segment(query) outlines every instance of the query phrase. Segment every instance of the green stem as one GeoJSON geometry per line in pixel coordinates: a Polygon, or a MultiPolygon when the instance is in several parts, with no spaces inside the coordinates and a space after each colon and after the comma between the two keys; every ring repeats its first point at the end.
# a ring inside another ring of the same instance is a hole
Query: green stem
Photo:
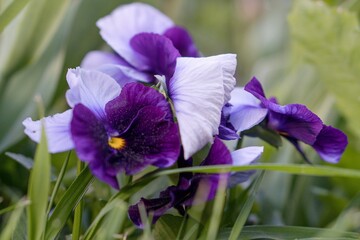
{"type": "MultiPolygon", "coordinates": [[[[81,226],[82,214],[83,206],[83,202],[81,199],[75,209],[74,216],[73,228],[72,233],[72,239],[75,240],[79,240],[81,235],[81,226]]],[[[77,175],[79,175],[83,169],[84,167],[84,163],[80,161],[78,161],[77,164],[77,175]]]]}

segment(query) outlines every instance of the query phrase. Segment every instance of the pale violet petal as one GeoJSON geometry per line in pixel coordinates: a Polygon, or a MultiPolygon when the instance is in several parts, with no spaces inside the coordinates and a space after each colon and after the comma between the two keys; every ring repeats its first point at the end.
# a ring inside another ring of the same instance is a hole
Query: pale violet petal
{"type": "Polygon", "coordinates": [[[121,87],[114,79],[107,75],[99,71],[91,70],[86,70],[79,68],[75,69],[69,69],[66,77],[70,88],[66,93],[66,97],[68,104],[72,107],[79,103],[81,103],[93,111],[94,114],[101,118],[105,117],[105,104],[119,95],[121,91],[121,87]]]}
{"type": "Polygon", "coordinates": [[[101,36],[119,55],[136,68],[144,70],[142,56],[133,51],[133,50],[130,46],[130,39],[137,34],[143,32],[149,32],[161,34],[165,32],[165,30],[173,26],[174,24],[170,19],[158,10],[151,6],[143,3],[131,3],[133,4],[124,5],[114,10],[111,14],[104,17],[97,21],[97,26],[99,27],[101,36]]]}
{"type": "Polygon", "coordinates": [[[250,147],[248,147],[242,148],[232,152],[231,155],[233,161],[233,165],[235,166],[239,166],[248,165],[259,159],[262,153],[263,153],[264,147],[252,146],[250,147]]]}
{"type": "MultiPolygon", "coordinates": [[[[75,148],[71,136],[70,128],[70,124],[72,117],[72,108],[62,113],[51,116],[44,118],[45,129],[48,145],[49,152],[56,153],[65,151],[75,148]]],[[[34,121],[30,118],[26,118],[23,122],[25,128],[24,132],[34,141],[38,143],[40,142],[41,132],[41,120],[34,121]]]]}
{"type": "Polygon", "coordinates": [[[92,52],[87,53],[80,64],[81,68],[86,69],[95,69],[99,68],[99,66],[106,64],[110,64],[123,65],[127,63],[117,55],[118,54],[100,51],[90,51],[92,52]]]}
{"type": "Polygon", "coordinates": [[[179,126],[184,152],[185,160],[190,157],[208,143],[213,141],[213,136],[217,134],[221,116],[221,111],[224,101],[224,90],[222,77],[223,77],[221,64],[209,58],[180,58],[177,59],[175,72],[168,84],[169,95],[173,102],[179,126]]]}
{"type": "Polygon", "coordinates": [[[225,104],[229,101],[231,97],[231,93],[235,87],[236,83],[236,80],[234,76],[236,70],[237,62],[236,58],[236,54],[220,54],[222,55],[218,55],[209,57],[207,58],[210,59],[216,62],[220,63],[223,70],[223,76],[224,96],[224,104],[225,104]]]}
{"type": "Polygon", "coordinates": [[[234,106],[231,111],[230,118],[230,122],[233,126],[237,132],[241,132],[245,130],[249,129],[263,121],[266,116],[268,112],[268,110],[264,108],[257,107],[246,105],[242,105],[244,106],[234,106]]]}
{"type": "Polygon", "coordinates": [[[153,81],[154,77],[152,74],[144,73],[146,72],[139,71],[132,67],[121,65],[110,64],[100,65],[96,70],[100,71],[108,75],[117,81],[118,84],[123,87],[126,83],[138,81],[141,82],[149,82],[153,81]]]}
{"type": "Polygon", "coordinates": [[[231,93],[231,100],[228,102],[232,105],[236,107],[236,106],[245,105],[260,107],[260,100],[259,100],[250,93],[246,91],[245,91],[243,87],[236,87],[231,93]]]}

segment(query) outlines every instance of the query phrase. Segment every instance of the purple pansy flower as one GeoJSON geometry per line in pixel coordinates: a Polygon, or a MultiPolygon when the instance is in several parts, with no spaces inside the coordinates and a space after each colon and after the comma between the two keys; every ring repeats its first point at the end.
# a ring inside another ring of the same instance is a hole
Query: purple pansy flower
{"type": "MultiPolygon", "coordinates": [[[[89,71],[78,68],[69,70],[67,78],[70,89],[66,92],[66,97],[71,109],[59,114],[44,119],[50,153],[54,153],[69,150],[74,148],[81,160],[88,163],[93,174],[101,180],[115,188],[119,188],[116,177],[119,172],[124,172],[128,174],[135,174],[150,165],[161,167],[171,166],[177,160],[180,150],[180,139],[177,125],[173,122],[173,118],[170,106],[163,95],[156,90],[139,83],[129,83],[122,88],[109,76],[97,71],[89,71]]],[[[41,122],[28,118],[24,120],[25,132],[33,141],[40,142],[41,122]]]]}
{"type": "Polygon", "coordinates": [[[152,82],[155,80],[154,75],[164,75],[170,77],[173,73],[177,57],[199,57],[200,55],[189,33],[183,28],[175,25],[172,20],[158,10],[151,6],[143,3],[133,3],[121,6],[116,9],[110,14],[97,21],[101,36],[116,53],[108,53],[100,51],[93,51],[86,55],[81,65],[83,68],[100,70],[112,76],[121,84],[131,81],[137,81],[152,82]]]}
{"type": "Polygon", "coordinates": [[[139,81],[152,82],[156,79],[160,80],[174,107],[179,127],[185,158],[187,159],[208,143],[213,141],[213,136],[218,135],[221,116],[221,108],[230,100],[230,93],[235,86],[236,81],[233,76],[236,68],[236,54],[226,54],[210,57],[200,57],[190,36],[185,30],[177,26],[167,17],[151,6],[141,3],[134,3],[119,7],[110,14],[99,20],[97,24],[100,29],[100,33],[104,40],[115,50],[116,54],[105,53],[97,51],[89,53],[83,61],[82,66],[86,68],[95,68],[115,78],[122,87],[127,81],[139,81]]]}
{"type": "Polygon", "coordinates": [[[302,155],[306,161],[309,161],[300,146],[299,142],[305,143],[311,146],[315,149],[322,159],[330,163],[337,163],[341,157],[347,145],[347,137],[343,132],[333,127],[324,125],[320,118],[305,106],[300,104],[290,104],[283,106],[278,104],[275,98],[267,99],[259,81],[255,77],[242,89],[237,89],[233,91],[234,95],[230,102],[233,106],[230,118],[230,122],[239,132],[247,128],[246,123],[250,116],[258,121],[253,121],[259,123],[264,120],[265,127],[276,132],[290,141],[302,155]]]}
{"type": "MultiPolygon", "coordinates": [[[[187,207],[212,200],[215,196],[220,179],[224,178],[229,182],[230,186],[246,181],[254,171],[245,172],[216,174],[184,173],[180,173],[179,180],[177,186],[171,186],[161,192],[158,198],[152,199],[147,199],[143,198],[136,204],[129,207],[128,213],[131,220],[139,227],[143,227],[140,215],[140,208],[143,207],[148,215],[152,214],[152,223],[154,224],[165,212],[171,208],[175,208],[183,215],[187,207]]],[[[204,166],[217,165],[224,165],[228,164],[237,165],[246,165],[255,161],[261,154],[263,150],[263,147],[250,147],[241,149],[230,153],[224,144],[217,138],[215,138],[214,142],[206,158],[200,165],[204,166]]],[[[192,167],[192,159],[186,160],[183,158],[178,160],[178,167],[192,167]]]]}

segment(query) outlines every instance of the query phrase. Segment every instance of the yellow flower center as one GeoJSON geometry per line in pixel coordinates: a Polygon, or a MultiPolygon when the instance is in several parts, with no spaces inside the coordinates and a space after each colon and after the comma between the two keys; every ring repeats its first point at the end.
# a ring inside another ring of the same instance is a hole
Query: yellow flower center
{"type": "Polygon", "coordinates": [[[109,146],[114,149],[119,150],[123,149],[126,145],[126,143],[125,139],[118,137],[111,137],[108,141],[109,146]]]}

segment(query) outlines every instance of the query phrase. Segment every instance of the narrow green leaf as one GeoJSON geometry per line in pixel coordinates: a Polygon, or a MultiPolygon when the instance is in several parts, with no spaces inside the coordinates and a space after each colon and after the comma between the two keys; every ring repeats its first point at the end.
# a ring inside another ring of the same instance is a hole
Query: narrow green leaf
{"type": "Polygon", "coordinates": [[[229,240],[234,240],[238,239],[242,229],[250,213],[255,200],[256,195],[260,185],[264,176],[264,172],[261,172],[260,174],[255,180],[251,186],[249,190],[250,192],[248,197],[243,200],[245,201],[240,204],[243,206],[235,223],[231,231],[229,238],[229,240]]]}
{"type": "Polygon", "coordinates": [[[30,170],[33,166],[33,159],[32,159],[21,154],[13,153],[9,152],[5,152],[5,155],[13,159],[17,162],[19,163],[27,169],[30,170]]]}
{"type": "Polygon", "coordinates": [[[23,213],[24,208],[29,205],[29,201],[27,200],[20,200],[16,205],[6,225],[2,231],[0,236],[0,240],[5,240],[12,239],[14,232],[17,227],[20,220],[21,216],[23,213]]]}
{"type": "MultiPolygon", "coordinates": [[[[72,238],[73,240],[77,240],[80,238],[81,232],[81,225],[83,205],[83,201],[81,200],[80,200],[75,209],[74,213],[74,217],[72,233],[72,238]]],[[[77,162],[77,175],[79,175],[84,168],[84,163],[79,160],[77,162]]]]}
{"type": "Polygon", "coordinates": [[[160,238],[167,239],[177,239],[177,236],[180,240],[179,236],[180,232],[179,231],[181,227],[184,223],[184,217],[175,216],[167,214],[167,215],[162,216],[156,223],[153,231],[153,235],[155,239],[162,239],[160,238]]]}
{"type": "MultiPolygon", "coordinates": [[[[293,226],[245,226],[238,239],[257,239],[261,238],[270,239],[317,239],[327,239],[327,240],[331,239],[335,240],[346,239],[360,239],[360,234],[351,232],[345,232],[328,229],[322,228],[301,227],[293,226]]],[[[223,229],[218,239],[227,239],[232,229],[223,229]]]]}
{"type": "Polygon", "coordinates": [[[90,239],[114,239],[119,232],[124,222],[124,221],[127,217],[127,204],[121,200],[119,199],[115,199],[112,205],[112,209],[111,210],[105,217],[102,222],[102,223],[98,229],[99,230],[95,237],[90,239]]]}
{"type": "Polygon", "coordinates": [[[344,169],[345,168],[322,166],[314,166],[302,164],[256,164],[252,165],[241,166],[221,165],[211,166],[191,167],[183,168],[167,170],[162,171],[154,173],[152,177],[174,174],[185,172],[208,173],[233,172],[253,170],[263,170],[276,171],[291,174],[303,175],[325,177],[339,177],[360,178],[360,170],[344,169]]]}
{"type": "Polygon", "coordinates": [[[54,239],[57,235],[62,229],[71,213],[71,211],[75,208],[86,192],[88,188],[94,179],[93,175],[91,173],[87,167],[86,167],[70,186],[54,209],[52,214],[48,220],[47,225],[46,233],[45,235],[45,239],[54,239]]]}
{"type": "Polygon", "coordinates": [[[14,19],[27,4],[30,1],[28,0],[14,0],[11,4],[11,5],[6,8],[4,12],[0,15],[0,34],[7,25],[14,19]]]}
{"type": "Polygon", "coordinates": [[[33,168],[30,174],[29,181],[28,193],[28,197],[31,202],[27,209],[28,225],[28,239],[32,240],[32,239],[36,240],[40,238],[43,233],[45,229],[46,217],[46,211],[48,203],[48,198],[50,190],[51,163],[50,159],[50,155],[48,152],[47,141],[43,124],[41,134],[41,139],[36,151],[35,155],[33,168]]]}
{"type": "Polygon", "coordinates": [[[223,177],[220,177],[216,194],[213,207],[211,216],[208,229],[207,230],[206,239],[213,240],[217,239],[218,232],[220,225],[223,210],[225,201],[225,195],[227,187],[227,178],[223,177]]]}

